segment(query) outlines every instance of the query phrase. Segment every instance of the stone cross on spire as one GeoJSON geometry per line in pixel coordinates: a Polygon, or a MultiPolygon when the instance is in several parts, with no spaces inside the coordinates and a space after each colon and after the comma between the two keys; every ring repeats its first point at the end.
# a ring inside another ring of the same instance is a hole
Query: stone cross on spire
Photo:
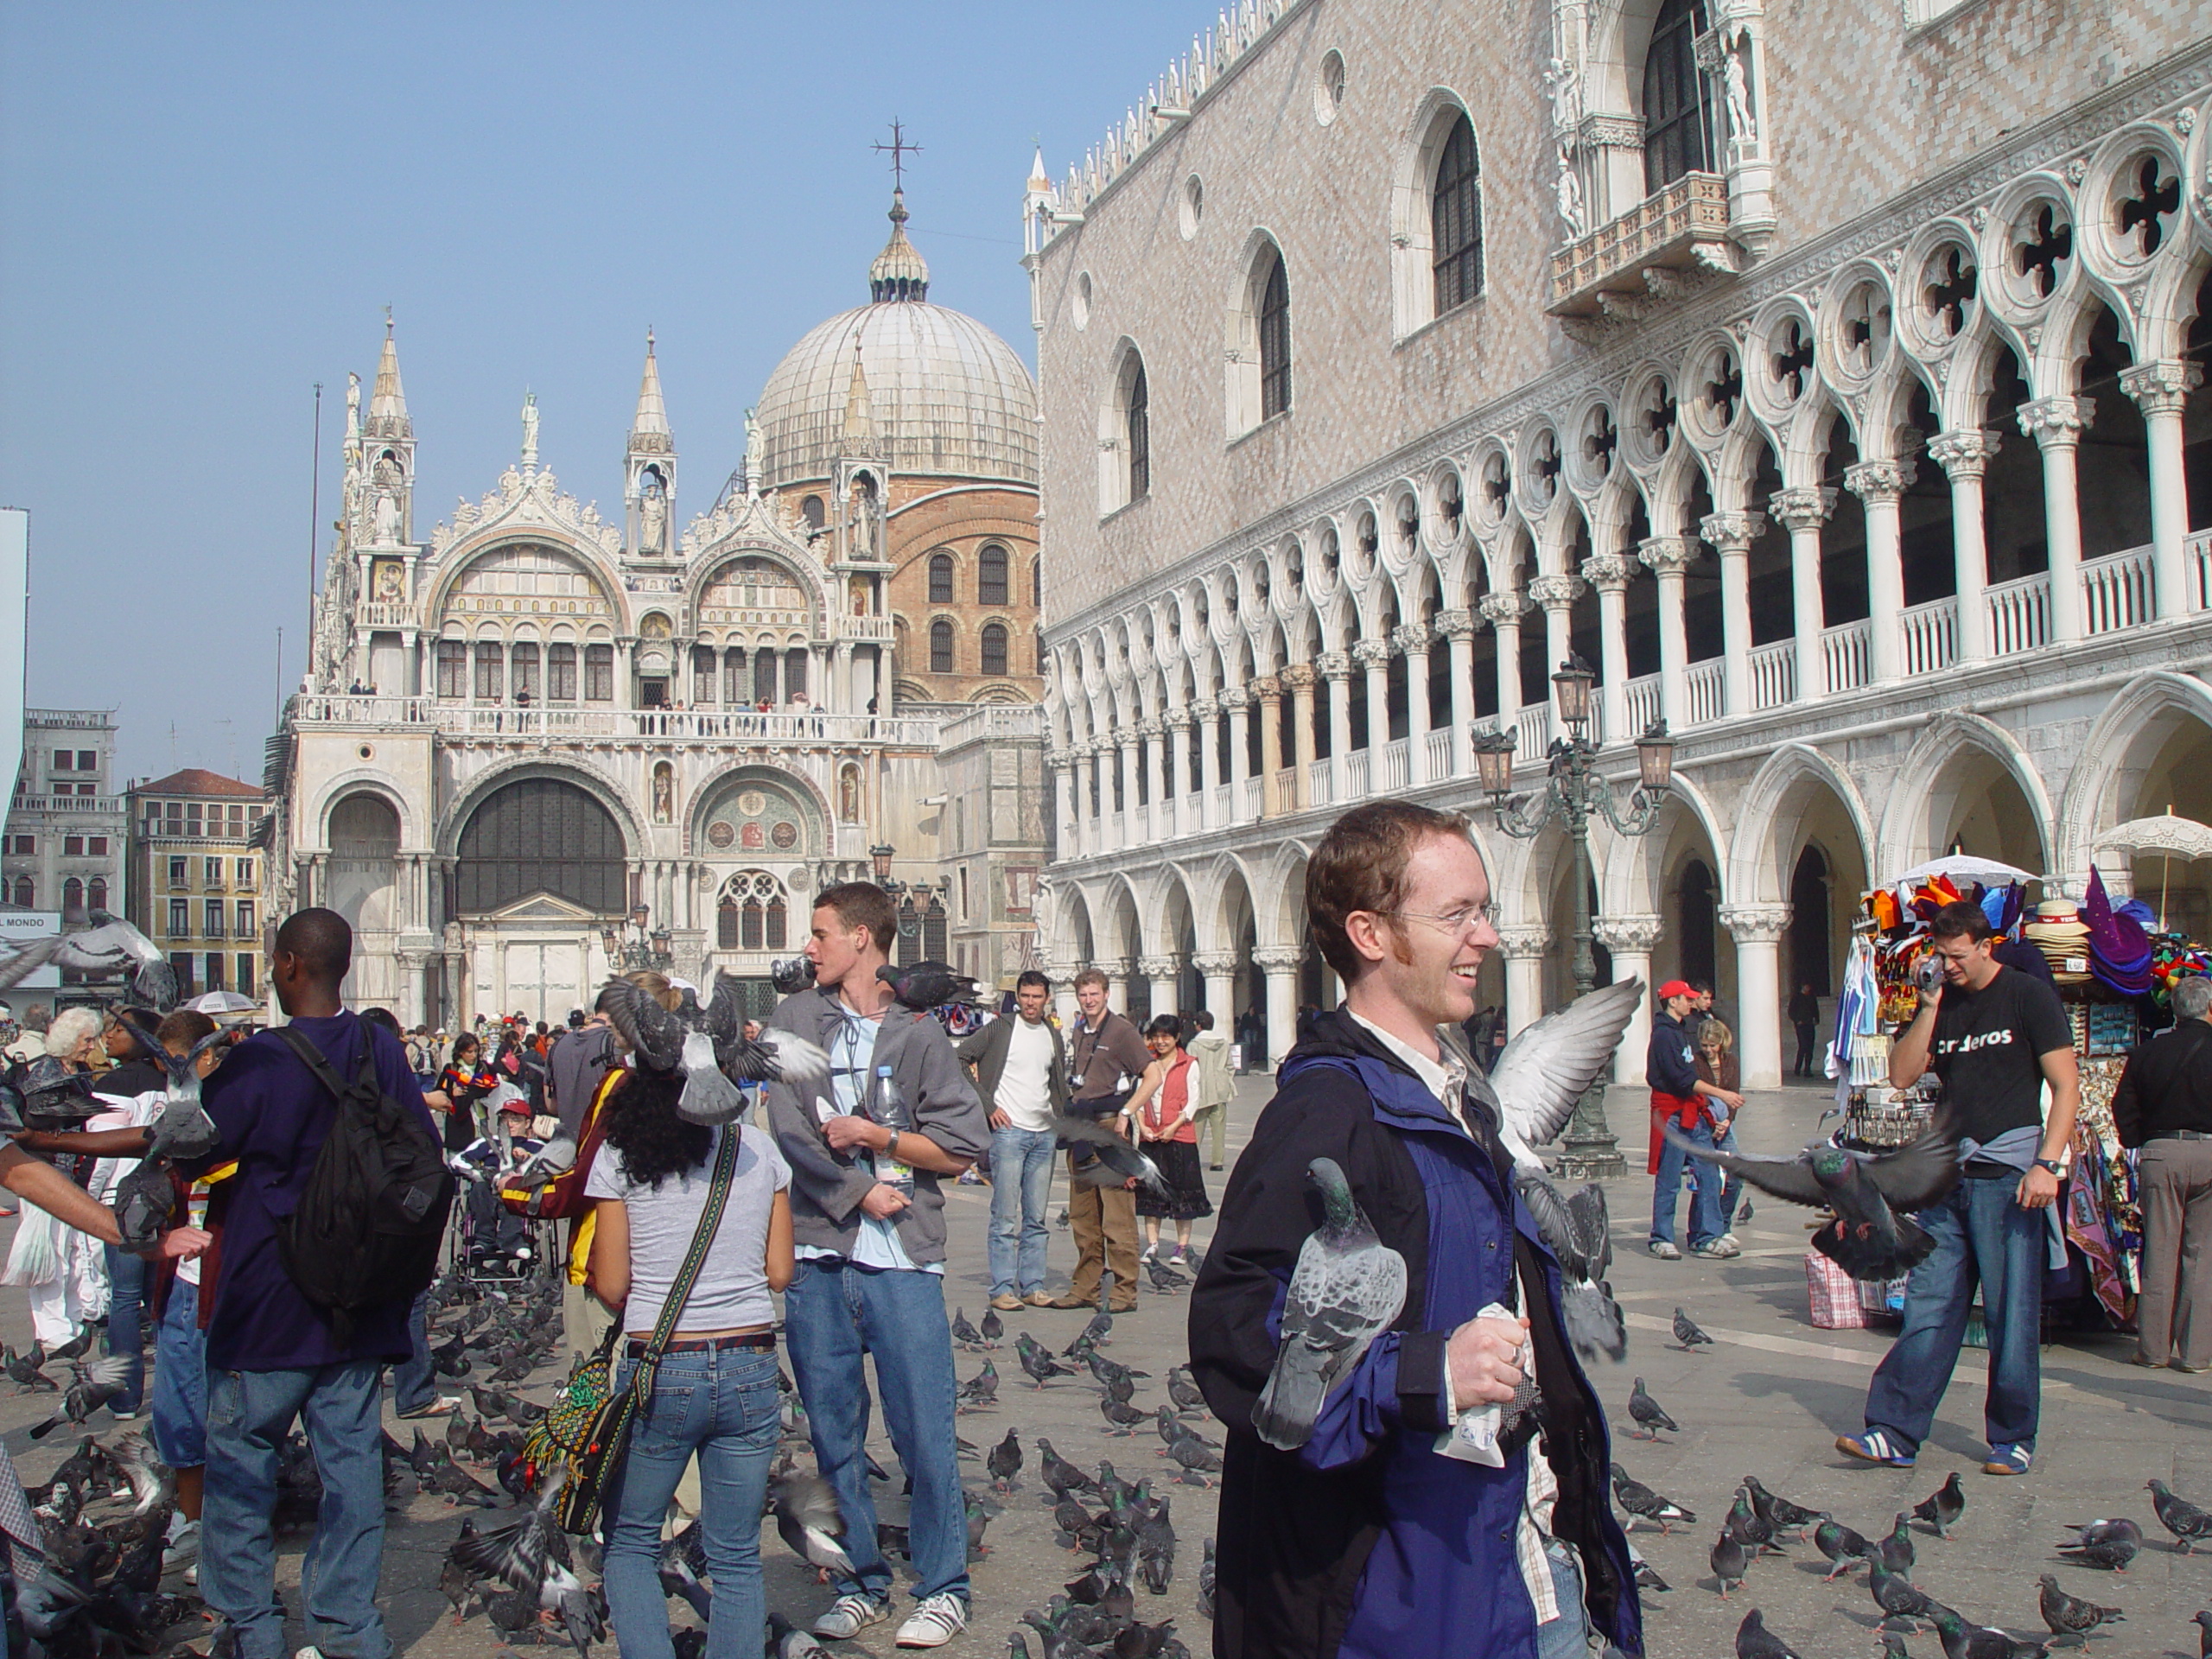
{"type": "Polygon", "coordinates": [[[903,141],[903,128],[900,121],[894,118],[893,122],[893,141],[889,146],[876,142],[872,147],[876,152],[891,154],[894,176],[894,189],[903,190],[903,157],[907,153],[921,153],[921,146],[903,141]]]}

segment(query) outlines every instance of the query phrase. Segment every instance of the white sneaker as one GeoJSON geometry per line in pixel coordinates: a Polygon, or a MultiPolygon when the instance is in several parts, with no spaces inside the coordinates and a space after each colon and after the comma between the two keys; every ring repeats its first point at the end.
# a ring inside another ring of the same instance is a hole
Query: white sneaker
{"type": "Polygon", "coordinates": [[[1732,1230],[1720,1236],[1718,1242],[1724,1243],[1733,1249],[1740,1249],[1740,1242],[1732,1230]]]}
{"type": "Polygon", "coordinates": [[[888,1598],[876,1598],[856,1592],[841,1596],[810,1627],[813,1635],[832,1640],[850,1639],[861,1630],[887,1619],[892,1611],[888,1598]]]}
{"type": "Polygon", "coordinates": [[[1158,1249],[1157,1242],[1146,1244],[1140,1255],[1140,1262],[1150,1262],[1155,1259],[1158,1249]]]}
{"type": "Polygon", "coordinates": [[[196,1568],[200,1553],[200,1529],[198,1521],[187,1521],[164,1545],[163,1572],[173,1572],[188,1567],[196,1568]]]}
{"type": "Polygon", "coordinates": [[[967,1604],[948,1592],[925,1599],[900,1625],[895,1638],[897,1647],[913,1649],[936,1648],[943,1645],[966,1628],[967,1604]]]}
{"type": "Polygon", "coordinates": [[[1651,1240],[1647,1244],[1648,1253],[1656,1258],[1670,1261],[1681,1260],[1681,1254],[1678,1247],[1670,1242],[1662,1240],[1651,1240]]]}

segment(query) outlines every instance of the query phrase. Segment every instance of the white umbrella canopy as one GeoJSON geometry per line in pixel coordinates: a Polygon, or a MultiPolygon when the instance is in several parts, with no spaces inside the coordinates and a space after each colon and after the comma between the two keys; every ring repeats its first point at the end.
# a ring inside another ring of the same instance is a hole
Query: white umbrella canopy
{"type": "Polygon", "coordinates": [[[261,1005],[255,1001],[238,993],[226,991],[211,991],[194,999],[185,1005],[189,1009],[213,1016],[232,1015],[257,1010],[261,1005]]]}
{"type": "Polygon", "coordinates": [[[2118,825],[2098,838],[2096,849],[2142,855],[2150,854],[2189,859],[2212,858],[2212,826],[2168,813],[2127,821],[2118,825]]]}
{"type": "Polygon", "coordinates": [[[1897,875],[1892,886],[1917,885],[1940,876],[1949,878],[1955,885],[1962,880],[1987,886],[2001,883],[2024,882],[2041,879],[2035,874],[1997,860],[1961,854],[1952,854],[1925,861],[1897,875]]]}

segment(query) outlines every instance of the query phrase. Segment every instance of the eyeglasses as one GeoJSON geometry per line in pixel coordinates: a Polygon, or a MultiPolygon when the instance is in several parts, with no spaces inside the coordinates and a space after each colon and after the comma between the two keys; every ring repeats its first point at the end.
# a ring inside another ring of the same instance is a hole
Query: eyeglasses
{"type": "Polygon", "coordinates": [[[1372,913],[1432,924],[1450,933],[1463,933],[1473,931],[1478,924],[1496,928],[1501,914],[1500,906],[1495,899],[1442,913],[1419,912],[1403,910],[1378,911],[1372,913]]]}

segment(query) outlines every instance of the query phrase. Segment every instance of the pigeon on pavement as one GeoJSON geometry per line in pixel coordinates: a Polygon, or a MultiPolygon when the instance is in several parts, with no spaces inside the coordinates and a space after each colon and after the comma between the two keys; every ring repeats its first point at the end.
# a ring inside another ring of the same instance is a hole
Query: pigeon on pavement
{"type": "Polygon", "coordinates": [[[2192,1621],[2200,1628],[2200,1659],[2212,1659],[2212,1610],[2205,1610],[2194,1614],[2192,1621]]]}
{"type": "Polygon", "coordinates": [[[1868,1587],[1874,1600],[1883,1610],[1885,1619],[1900,1618],[1917,1623],[1933,1623],[1938,1611],[1947,1611],[1903,1576],[1892,1573],[1885,1567],[1878,1557],[1870,1558],[1868,1587]]]}
{"type": "Polygon", "coordinates": [[[772,1486],[771,1499],[779,1535],[794,1552],[818,1568],[835,1570],[850,1577],[856,1572],[848,1554],[836,1541],[846,1529],[832,1487],[818,1476],[794,1471],[781,1478],[772,1486]]]}
{"type": "Polygon", "coordinates": [[[1709,1564],[1717,1579],[1721,1597],[1726,1600],[1731,1585],[1741,1586],[1746,1571],[1748,1554],[1744,1547],[1724,1530],[1717,1539],[1709,1554],[1709,1564]]]}
{"type": "Polygon", "coordinates": [[[1723,1152],[1692,1141],[1670,1125],[1662,1126],[1668,1138],[1688,1154],[1711,1162],[1776,1196],[1810,1207],[1829,1209],[1835,1217],[1813,1233],[1811,1243],[1858,1279],[1886,1281],[1904,1274],[1934,1250],[1935,1239],[1910,1216],[1948,1195],[1960,1179],[1957,1128],[1952,1120],[1939,1116],[1935,1128],[1907,1146],[1880,1154],[1858,1154],[1827,1142],[1819,1142],[1789,1158],[1766,1158],[1723,1152]]]}
{"type": "Polygon", "coordinates": [[[1928,1523],[1938,1538],[1948,1537],[1948,1529],[1963,1515],[1967,1503],[1960,1474],[1955,1470],[1934,1493],[1914,1507],[1911,1512],[1914,1517],[1928,1523]]]}
{"type": "Polygon", "coordinates": [[[2047,1573],[2040,1576],[2039,1611],[2054,1637],[2079,1637],[2085,1640],[2088,1634],[2103,1624],[2119,1622],[2125,1617],[2120,1609],[2105,1607],[2070,1595],[2061,1587],[2054,1576],[2047,1573]]]}
{"type": "Polygon", "coordinates": [[[1380,1243],[1370,1221],[1355,1201],[1343,1170],[1330,1158],[1312,1160],[1306,1174],[1321,1198],[1324,1224],[1304,1242],[1286,1294],[1280,1323],[1281,1344],[1267,1382],[1252,1411],[1253,1424],[1262,1440],[1280,1450],[1294,1451],[1306,1446],[1330,1388],[1357,1365],[1374,1338],[1399,1317],[1407,1291],[1407,1265],[1402,1255],[1380,1243]]]}
{"type": "Polygon", "coordinates": [[[2124,1572],[2141,1547],[2143,1535],[2139,1524],[2126,1518],[2100,1519],[2075,1529],[2076,1535],[2073,1541],[2057,1546],[2059,1552],[2079,1564],[2115,1572],[2124,1572]]]}
{"type": "Polygon", "coordinates": [[[1831,1570],[1825,1576],[1825,1582],[1847,1572],[1860,1560],[1876,1560],[1875,1547],[1853,1529],[1823,1516],[1813,1530],[1813,1540],[1816,1548],[1831,1562],[1831,1570]]]}
{"type": "Polygon", "coordinates": [[[1003,1325],[995,1308],[988,1307],[979,1325],[979,1332],[986,1346],[995,1346],[1005,1332],[1003,1325]]]}
{"type": "Polygon", "coordinates": [[[1953,1610],[1937,1607],[1932,1620],[1938,1630],[1948,1659],[2041,1659],[2047,1650],[2047,1643],[2020,1640],[1993,1628],[1970,1625],[1953,1610]]]}
{"type": "Polygon", "coordinates": [[[1821,1513],[1797,1504],[1769,1491],[1755,1477],[1746,1474],[1742,1482],[1754,1511],[1778,1534],[1782,1532],[1795,1532],[1802,1541],[1808,1529],[1821,1517],[1821,1513]]]}
{"type": "Polygon", "coordinates": [[[1915,1561],[1916,1554],[1907,1512],[1899,1512],[1895,1516],[1892,1532],[1878,1541],[1877,1548],[1885,1567],[1890,1572],[1904,1576],[1909,1576],[1915,1561]]]}
{"type": "Polygon", "coordinates": [[[1675,1344],[1687,1352],[1694,1352],[1700,1345],[1712,1345],[1713,1340],[1687,1313],[1684,1309],[1678,1306],[1674,1310],[1672,1328],[1675,1344]]]}
{"type": "Polygon", "coordinates": [[[992,1448],[986,1459],[986,1467],[991,1476],[994,1488],[1011,1492],[1014,1478],[1022,1466],[1023,1454],[1017,1430],[1010,1427],[1005,1439],[992,1448]]]}
{"type": "Polygon", "coordinates": [[[1643,1378],[1635,1378],[1628,1405],[1630,1415],[1639,1429],[1631,1431],[1632,1437],[1656,1440],[1661,1429],[1680,1433],[1679,1426],[1645,1390],[1643,1378]]]}
{"type": "Polygon", "coordinates": [[[1764,1626],[1761,1610],[1755,1607],[1748,1612],[1738,1630],[1735,1642],[1735,1650],[1738,1659],[1800,1659],[1794,1649],[1764,1626]]]}
{"type": "Polygon", "coordinates": [[[2177,1539],[2178,1554],[2193,1554],[2193,1546],[2198,1541],[2212,1536],[2212,1514],[2173,1493],[2164,1482],[2153,1478],[2147,1483],[2158,1520],[2177,1539]]]}
{"type": "Polygon", "coordinates": [[[1622,1465],[1615,1462],[1611,1468],[1616,1502],[1633,1520],[1639,1518],[1656,1522],[1663,1535],[1675,1523],[1694,1524],[1697,1518],[1694,1513],[1630,1477],[1622,1465]]]}

